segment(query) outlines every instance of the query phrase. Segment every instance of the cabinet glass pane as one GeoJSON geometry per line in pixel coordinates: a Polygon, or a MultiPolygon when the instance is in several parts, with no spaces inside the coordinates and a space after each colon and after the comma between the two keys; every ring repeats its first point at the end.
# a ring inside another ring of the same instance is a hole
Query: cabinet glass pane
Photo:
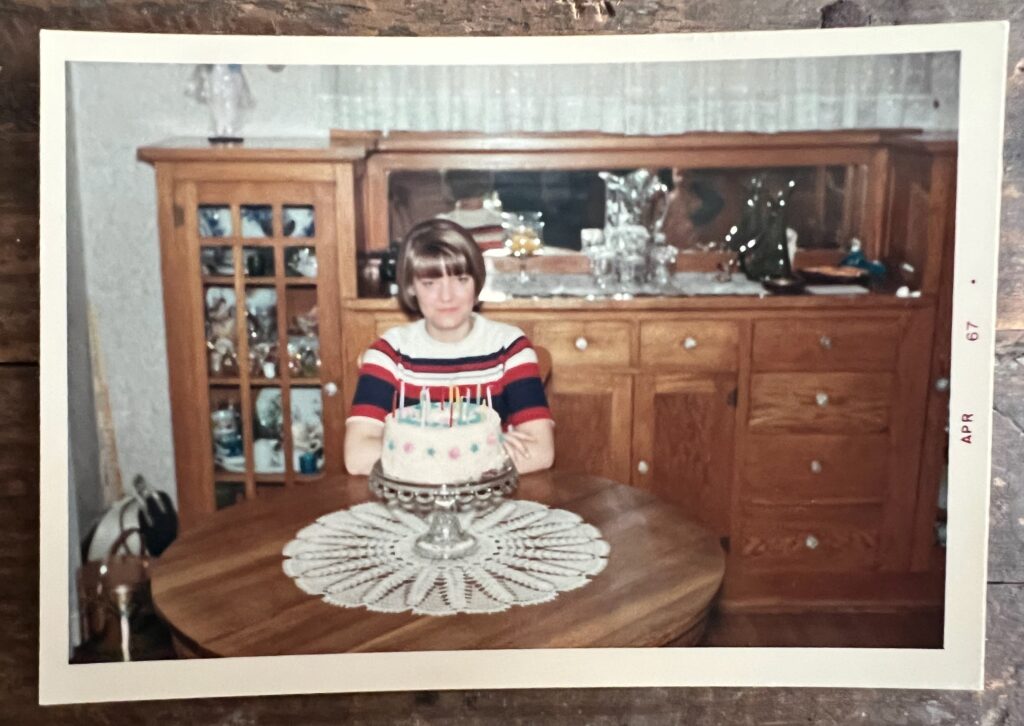
{"type": "Polygon", "coordinates": [[[278,374],[277,361],[278,326],[277,319],[277,292],[273,287],[246,287],[247,332],[249,349],[250,375],[259,378],[274,377],[278,374]]]}
{"type": "Polygon", "coordinates": [[[198,224],[200,237],[227,237],[232,235],[232,221],[230,207],[226,205],[199,205],[197,212],[198,224]]]}
{"type": "Polygon", "coordinates": [[[284,205],[283,210],[283,232],[285,237],[313,237],[315,233],[315,215],[313,205],[284,205]]]}
{"type": "Polygon", "coordinates": [[[294,387],[290,389],[291,405],[293,460],[294,471],[300,474],[314,474],[322,470],[324,439],[322,394],[318,387],[294,387]]]}
{"type": "Polygon", "coordinates": [[[272,247],[261,247],[247,246],[243,248],[243,258],[246,275],[256,277],[274,275],[274,251],[272,247]]]}
{"type": "Polygon", "coordinates": [[[232,505],[245,499],[244,484],[240,482],[216,482],[215,487],[215,503],[218,510],[232,505]]]}
{"type": "Polygon", "coordinates": [[[240,412],[241,406],[239,389],[234,387],[212,386],[210,390],[210,420],[215,470],[237,473],[245,471],[244,437],[240,412]]]}
{"type": "Polygon", "coordinates": [[[207,344],[207,353],[208,371],[211,377],[233,377],[238,375],[237,345],[238,341],[238,330],[236,322],[236,297],[233,288],[222,286],[207,286],[205,290],[205,332],[207,344]]]}
{"type": "Polygon", "coordinates": [[[253,389],[253,430],[254,434],[253,449],[254,470],[257,474],[280,473],[284,472],[283,426],[284,419],[281,390],[278,386],[253,389]]]}
{"type": "Polygon", "coordinates": [[[243,204],[240,211],[242,231],[242,236],[246,238],[264,238],[273,236],[273,210],[270,205],[254,204],[243,204]]]}
{"type": "Polygon", "coordinates": [[[288,338],[289,366],[290,376],[297,378],[315,378],[319,376],[320,365],[319,348],[319,332],[316,288],[311,287],[292,287],[287,290],[286,311],[288,322],[288,338]]]}
{"type": "Polygon", "coordinates": [[[200,258],[201,268],[204,275],[233,275],[234,271],[234,264],[233,249],[228,246],[203,246],[200,250],[200,258]]]}
{"type": "Polygon", "coordinates": [[[292,277],[296,277],[317,278],[318,266],[316,251],[314,247],[286,247],[284,257],[285,261],[286,275],[292,277]]]}

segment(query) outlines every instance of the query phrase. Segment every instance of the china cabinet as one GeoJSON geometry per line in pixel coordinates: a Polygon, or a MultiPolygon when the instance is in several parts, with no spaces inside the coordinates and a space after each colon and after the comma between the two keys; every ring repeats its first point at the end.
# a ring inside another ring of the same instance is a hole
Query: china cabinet
{"type": "Polygon", "coordinates": [[[490,255],[484,314],[517,325],[552,357],[552,373],[547,390],[556,422],[556,469],[603,476],[650,491],[716,532],[729,552],[724,596],[727,606],[768,608],[936,602],[942,594],[943,551],[935,539],[939,485],[945,461],[956,142],[904,129],[773,134],[711,133],[642,138],[600,133],[488,135],[334,131],[325,143],[288,141],[217,149],[186,140],[141,148],[138,156],[156,167],[179,508],[185,528],[233,500],[339,472],[346,411],[362,351],[387,328],[408,321],[387,289],[388,254],[412,223],[459,209],[465,195],[484,198],[484,209],[542,212],[544,248],[528,262],[530,287],[522,287],[515,260],[490,255]],[[571,284],[591,284],[580,240],[605,225],[605,190],[599,172],[653,169],[670,190],[664,233],[677,248],[675,288],[661,295],[572,294],[571,284]],[[885,279],[837,294],[772,295],[727,269],[724,237],[742,216],[743,194],[756,174],[794,183],[785,222],[796,234],[793,269],[838,264],[858,240],[865,257],[885,264],[885,279]]]}

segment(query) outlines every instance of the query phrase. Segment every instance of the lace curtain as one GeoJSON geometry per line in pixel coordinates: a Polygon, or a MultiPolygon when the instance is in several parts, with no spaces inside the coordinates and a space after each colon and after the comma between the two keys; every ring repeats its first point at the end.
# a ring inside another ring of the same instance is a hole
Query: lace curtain
{"type": "Polygon", "coordinates": [[[768,59],[707,62],[545,66],[354,66],[330,68],[334,89],[325,100],[332,107],[332,127],[350,129],[522,131],[555,131],[589,129],[632,134],[660,134],[690,131],[766,131],[841,128],[888,127],[957,128],[958,54],[945,53],[806,59],[768,59]]]}

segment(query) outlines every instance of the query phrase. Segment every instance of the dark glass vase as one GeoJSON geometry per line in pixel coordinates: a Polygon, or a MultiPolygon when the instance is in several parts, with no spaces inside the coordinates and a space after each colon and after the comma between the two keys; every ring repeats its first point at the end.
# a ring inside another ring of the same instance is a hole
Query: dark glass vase
{"type": "Polygon", "coordinates": [[[793,277],[787,242],[785,214],[788,200],[796,184],[790,179],[775,195],[774,200],[763,195],[764,180],[762,176],[756,186],[752,182],[751,193],[740,225],[750,224],[749,231],[744,231],[744,242],[738,247],[738,253],[740,268],[750,280],[760,281],[770,277],[793,277]],[[749,217],[746,210],[751,210],[749,217]]]}
{"type": "Polygon", "coordinates": [[[769,201],[765,204],[767,222],[765,226],[740,257],[744,271],[749,279],[757,281],[772,277],[792,277],[792,272],[787,243],[784,209],[769,201]]]}

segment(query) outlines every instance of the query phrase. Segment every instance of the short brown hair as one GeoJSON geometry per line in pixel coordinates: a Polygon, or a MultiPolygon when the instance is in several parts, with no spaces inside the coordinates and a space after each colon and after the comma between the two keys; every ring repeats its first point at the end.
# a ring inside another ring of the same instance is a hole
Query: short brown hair
{"type": "Polygon", "coordinates": [[[422,314],[412,288],[414,279],[437,278],[447,274],[451,276],[470,275],[475,282],[475,294],[479,296],[486,278],[485,264],[482,254],[472,235],[463,227],[449,220],[431,219],[417,224],[408,232],[400,246],[397,267],[398,297],[404,307],[415,314],[422,314]]]}

